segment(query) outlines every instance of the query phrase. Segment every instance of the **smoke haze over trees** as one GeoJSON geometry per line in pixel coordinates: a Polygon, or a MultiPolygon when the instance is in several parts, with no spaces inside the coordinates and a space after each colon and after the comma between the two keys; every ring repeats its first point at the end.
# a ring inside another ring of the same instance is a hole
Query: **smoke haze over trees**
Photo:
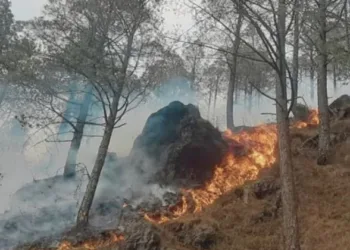
{"type": "MultiPolygon", "coordinates": [[[[95,200],[102,195],[109,169],[103,170],[110,164],[123,164],[150,115],[173,101],[196,105],[202,116],[221,131],[237,132],[243,127],[267,123],[277,123],[278,145],[278,161],[280,170],[284,249],[300,249],[297,194],[295,184],[290,128],[301,108],[318,109],[319,122],[317,140],[318,155],[314,162],[321,166],[332,163],[332,120],[335,112],[328,105],[338,97],[349,92],[350,48],[349,1],[337,0],[295,1],[275,0],[184,0],[176,2],[167,0],[51,0],[46,2],[40,15],[34,15],[30,20],[16,20],[10,0],[0,0],[0,127],[1,133],[0,194],[4,201],[0,213],[21,205],[21,199],[13,201],[10,197],[25,184],[47,178],[55,180],[57,191],[67,182],[67,192],[74,192],[74,181],[81,183],[70,201],[70,207],[75,202],[74,219],[78,228],[86,227],[89,223],[89,215],[95,200]]],[[[139,180],[138,172],[129,168],[118,181],[129,181],[124,175],[130,175],[130,190],[117,183],[118,194],[125,195],[133,188],[142,194],[144,184],[147,190],[155,190],[139,180]]],[[[63,202],[65,194],[63,190],[58,199],[63,202]]],[[[52,198],[44,197],[40,206],[52,198]]]]}

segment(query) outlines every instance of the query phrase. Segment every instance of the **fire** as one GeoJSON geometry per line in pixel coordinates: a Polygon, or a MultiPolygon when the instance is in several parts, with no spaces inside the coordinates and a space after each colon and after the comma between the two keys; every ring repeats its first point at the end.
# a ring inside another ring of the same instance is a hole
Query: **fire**
{"type": "Polygon", "coordinates": [[[246,146],[250,150],[245,156],[236,156],[229,152],[224,158],[221,164],[216,166],[213,178],[201,188],[195,189],[182,190],[183,195],[182,200],[176,208],[169,208],[170,216],[163,215],[145,214],[144,218],[154,223],[163,223],[172,219],[178,218],[188,212],[190,208],[193,213],[202,211],[203,208],[213,203],[218,198],[236,187],[241,185],[246,181],[256,179],[259,172],[262,168],[270,167],[276,161],[275,148],[277,141],[277,131],[275,125],[262,125],[249,131],[244,131],[235,135],[230,131],[224,132],[224,137],[228,140],[239,143],[246,146]],[[191,200],[194,205],[189,207],[191,200]]]}
{"type": "Polygon", "coordinates": [[[107,236],[102,239],[92,239],[85,241],[80,244],[72,244],[71,242],[67,241],[62,241],[58,247],[57,250],[64,250],[81,249],[85,249],[94,250],[101,249],[101,247],[107,247],[113,244],[115,244],[124,240],[125,239],[123,235],[118,234],[114,232],[109,232],[107,236]]]}
{"type": "MultiPolygon", "coordinates": [[[[235,144],[239,143],[250,150],[242,156],[236,156],[229,151],[220,165],[216,166],[213,178],[201,188],[182,190],[182,201],[174,207],[169,207],[166,214],[157,214],[147,213],[143,215],[145,219],[153,223],[163,223],[181,216],[189,212],[194,213],[202,211],[203,208],[211,204],[217,199],[224,194],[243,184],[247,181],[256,179],[261,169],[270,167],[276,160],[275,150],[277,145],[278,138],[276,125],[260,125],[249,131],[245,131],[235,134],[228,130],[223,134],[226,140],[235,144]],[[192,202],[192,207],[188,204],[192,202]]],[[[308,120],[308,122],[299,122],[292,125],[292,127],[301,128],[309,126],[317,126],[319,123],[318,110],[311,110],[308,120]]]]}
{"type": "Polygon", "coordinates": [[[318,126],[319,124],[319,111],[316,109],[312,109],[309,114],[307,122],[302,122],[300,121],[295,124],[294,123],[294,127],[299,128],[304,128],[310,126],[318,126]]]}

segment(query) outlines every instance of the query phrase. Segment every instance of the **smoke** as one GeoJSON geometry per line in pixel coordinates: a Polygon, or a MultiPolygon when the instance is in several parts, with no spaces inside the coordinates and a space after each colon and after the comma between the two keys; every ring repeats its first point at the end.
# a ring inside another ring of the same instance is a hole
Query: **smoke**
{"type": "MultiPolygon", "coordinates": [[[[80,172],[76,179],[68,182],[63,180],[61,176],[55,176],[62,174],[68,151],[69,143],[44,143],[34,145],[45,136],[44,132],[39,133],[32,137],[30,145],[23,147],[30,132],[19,127],[15,120],[6,121],[2,120],[0,150],[1,157],[0,170],[4,177],[0,184],[0,201],[0,249],[8,249],[15,244],[27,241],[31,241],[60,232],[74,225],[75,217],[88,180],[86,170],[91,172],[101,138],[84,138],[78,157],[80,172]]],[[[163,188],[156,184],[148,185],[148,178],[153,172],[154,163],[147,159],[141,159],[147,162],[148,170],[143,175],[135,168],[130,163],[127,158],[136,138],[141,132],[148,117],[154,112],[173,101],[178,100],[185,104],[192,103],[198,106],[203,117],[209,119],[223,131],[226,126],[225,110],[226,101],[223,94],[218,100],[216,108],[208,117],[206,102],[202,96],[197,95],[182,78],[174,79],[152,93],[150,97],[136,109],[126,114],[121,123],[127,123],[127,125],[115,130],[108,151],[117,153],[117,160],[112,157],[107,159],[96,194],[96,198],[94,202],[94,212],[99,208],[99,204],[108,201],[117,209],[123,205],[124,199],[130,201],[130,205],[137,206],[150,197],[162,200],[163,194],[175,191],[163,188]]],[[[252,98],[251,112],[247,112],[247,103],[242,93],[237,100],[234,111],[235,125],[253,125],[275,119],[271,116],[262,115],[261,112],[272,113],[276,112],[273,101],[261,96],[252,98]]],[[[304,97],[309,105],[315,107],[317,101],[310,98],[310,81],[304,81],[300,89],[300,95],[304,97]]],[[[349,86],[342,86],[335,95],[332,88],[329,89],[332,100],[345,92],[349,93],[349,86]]],[[[102,128],[94,129],[96,134],[102,132],[102,128]]]]}

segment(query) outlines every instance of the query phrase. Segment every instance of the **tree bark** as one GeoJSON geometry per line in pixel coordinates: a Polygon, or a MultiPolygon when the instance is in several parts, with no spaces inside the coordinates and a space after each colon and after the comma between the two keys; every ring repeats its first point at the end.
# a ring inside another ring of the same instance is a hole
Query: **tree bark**
{"type": "Polygon", "coordinates": [[[327,82],[327,43],[326,32],[327,34],[326,11],[327,6],[326,0],[320,0],[319,15],[319,33],[318,52],[319,50],[318,59],[318,74],[317,81],[318,103],[320,123],[319,130],[319,141],[318,152],[317,165],[324,165],[328,164],[329,159],[330,139],[330,125],[328,105],[327,82]]]}
{"type": "Polygon", "coordinates": [[[212,99],[212,91],[210,86],[209,94],[209,98],[208,111],[207,110],[208,114],[208,118],[209,122],[211,120],[210,117],[211,119],[210,115],[211,115],[210,111],[212,99]]]}
{"type": "Polygon", "coordinates": [[[285,41],[286,31],[286,5],[285,0],[279,0],[278,15],[278,38],[279,44],[278,49],[279,63],[278,61],[279,69],[279,83],[276,84],[276,98],[278,103],[276,105],[277,122],[279,141],[279,159],[282,188],[283,225],[284,243],[284,250],[300,250],[298,221],[297,216],[297,207],[295,186],[294,179],[294,175],[291,152],[289,125],[287,102],[287,93],[286,62],[285,60],[286,56],[285,41]]]}
{"type": "Polygon", "coordinates": [[[332,64],[333,74],[333,83],[334,93],[336,92],[337,88],[337,80],[336,76],[337,78],[336,68],[336,64],[334,63],[332,64]]]}
{"type": "Polygon", "coordinates": [[[310,75],[311,89],[310,93],[311,95],[311,99],[314,100],[315,96],[315,87],[314,83],[315,75],[314,56],[313,52],[313,48],[314,47],[310,46],[310,75]]]}
{"type": "Polygon", "coordinates": [[[346,35],[347,47],[348,52],[350,49],[350,34],[349,30],[348,13],[348,0],[344,0],[345,2],[344,6],[345,6],[344,10],[345,22],[346,35]]]}
{"type": "Polygon", "coordinates": [[[237,24],[235,34],[235,40],[233,46],[233,50],[232,63],[229,65],[230,69],[230,77],[228,89],[227,94],[226,116],[227,120],[227,129],[229,129],[233,132],[234,126],[233,108],[234,102],[234,93],[236,81],[237,63],[237,55],[240,45],[240,37],[241,29],[243,21],[243,13],[244,12],[240,11],[241,6],[241,3],[239,3],[238,12],[239,12],[237,24]]]}
{"type": "MultiPolygon", "coordinates": [[[[295,14],[294,24],[293,45],[293,49],[292,70],[292,86],[294,93],[295,98],[297,98],[298,94],[298,86],[299,66],[299,53],[300,23],[300,14],[301,8],[299,0],[295,0],[294,10],[295,14]]],[[[297,99],[294,99],[294,104],[292,108],[295,109],[297,101],[297,99]]]]}
{"type": "Polygon", "coordinates": [[[87,91],[84,97],[84,99],[80,107],[79,115],[77,121],[74,132],[72,141],[69,149],[67,158],[64,169],[64,177],[66,178],[70,178],[75,176],[76,172],[76,164],[78,154],[81,144],[83,136],[84,130],[85,125],[88,114],[88,113],[92,98],[92,92],[93,88],[91,84],[89,84],[87,91]]]}

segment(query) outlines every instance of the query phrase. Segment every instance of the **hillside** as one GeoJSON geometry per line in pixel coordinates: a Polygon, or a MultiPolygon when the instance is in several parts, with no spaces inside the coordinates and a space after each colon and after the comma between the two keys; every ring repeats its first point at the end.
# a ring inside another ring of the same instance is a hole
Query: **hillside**
{"type": "MultiPolygon", "coordinates": [[[[196,242],[196,235],[191,239],[185,239],[194,234],[195,228],[200,228],[197,235],[203,234],[203,230],[214,229],[211,236],[207,235],[216,244],[206,249],[205,242],[202,249],[225,250],[242,250],[246,249],[255,250],[269,250],[280,249],[281,233],[281,222],[279,192],[272,188],[278,186],[279,181],[278,164],[274,164],[272,168],[260,174],[258,180],[246,184],[224,195],[203,211],[195,215],[190,215],[173,222],[161,226],[177,242],[185,242],[185,246],[196,242]],[[252,191],[249,196],[242,195],[244,190],[256,190],[257,185],[266,187],[266,196],[257,198],[252,191]],[[182,223],[182,231],[176,231],[182,223]]],[[[350,249],[350,233],[348,229],[350,225],[350,139],[334,144],[332,164],[324,167],[315,165],[316,148],[310,147],[300,150],[301,141],[318,133],[316,128],[292,129],[294,164],[299,206],[299,217],[301,232],[301,239],[302,249],[313,250],[350,249]]],[[[350,120],[344,120],[332,125],[332,131],[346,135],[350,133],[350,120]]],[[[194,245],[187,249],[200,249],[194,245]]]]}
{"type": "MultiPolygon", "coordinates": [[[[219,250],[224,249],[231,250],[276,250],[281,248],[281,204],[278,163],[275,148],[277,138],[275,124],[258,126],[235,134],[225,133],[224,137],[232,142],[238,142],[246,147],[240,155],[228,153],[216,168],[212,179],[199,188],[183,189],[181,201],[165,208],[158,207],[147,211],[147,207],[134,209],[125,202],[118,229],[99,232],[67,232],[68,237],[57,238],[54,245],[52,237],[19,249],[50,249],[68,250],[73,249],[173,250],[187,250],[206,249],[219,250]]],[[[317,122],[313,118],[318,112],[311,112],[308,122],[299,122],[293,125],[291,131],[291,139],[298,199],[302,249],[312,250],[339,249],[350,249],[350,234],[347,229],[350,224],[350,199],[348,194],[350,190],[350,120],[342,115],[342,119],[333,119],[331,127],[332,149],[331,165],[321,167],[316,165],[317,145],[317,122]]]]}

